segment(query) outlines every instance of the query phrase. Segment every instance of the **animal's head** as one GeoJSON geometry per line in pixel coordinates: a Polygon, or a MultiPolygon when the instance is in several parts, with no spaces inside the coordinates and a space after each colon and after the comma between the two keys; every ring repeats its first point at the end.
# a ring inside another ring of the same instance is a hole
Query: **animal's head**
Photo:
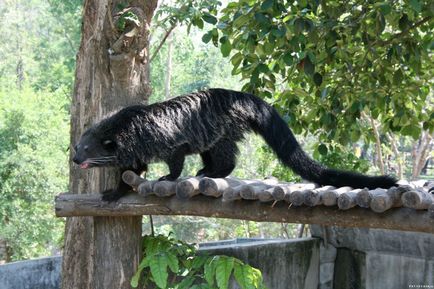
{"type": "Polygon", "coordinates": [[[79,165],[83,169],[94,167],[112,166],[116,165],[117,161],[116,151],[117,145],[115,139],[105,136],[98,134],[92,128],[83,133],[78,144],[74,146],[75,154],[73,158],[73,162],[79,165]]]}

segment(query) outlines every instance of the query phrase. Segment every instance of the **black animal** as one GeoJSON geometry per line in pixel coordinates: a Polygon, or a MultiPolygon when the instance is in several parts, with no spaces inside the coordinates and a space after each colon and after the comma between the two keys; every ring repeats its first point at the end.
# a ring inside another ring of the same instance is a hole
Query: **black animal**
{"type": "MultiPolygon", "coordinates": [[[[228,176],[235,167],[238,150],[236,142],[241,140],[246,132],[252,131],[261,135],[283,163],[305,179],[321,185],[348,186],[359,188],[367,187],[372,189],[378,187],[387,188],[395,185],[396,180],[388,176],[368,176],[352,172],[329,169],[314,161],[305,153],[297,142],[293,134],[274,108],[252,94],[222,89],[212,89],[177,97],[167,101],[150,105],[137,105],[127,107],[89,128],[82,136],[75,148],[76,152],[73,161],[83,168],[106,166],[114,166],[124,170],[132,170],[139,174],[146,170],[149,163],[163,161],[168,164],[170,173],[159,180],[175,180],[181,175],[185,156],[189,154],[200,154],[204,166],[196,175],[218,178],[228,176]]],[[[120,180],[118,189],[103,192],[103,199],[110,201],[117,200],[131,188],[120,180]]]]}

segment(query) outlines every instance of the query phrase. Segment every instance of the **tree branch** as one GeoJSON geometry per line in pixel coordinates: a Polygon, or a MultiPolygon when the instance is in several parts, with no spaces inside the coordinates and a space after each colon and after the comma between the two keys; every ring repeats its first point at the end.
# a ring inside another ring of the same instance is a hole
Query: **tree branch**
{"type": "Polygon", "coordinates": [[[149,62],[151,63],[162,47],[173,30],[175,29],[176,25],[177,24],[175,24],[171,26],[169,30],[168,30],[158,46],[150,58],[150,60],[149,62]]]}
{"type": "Polygon", "coordinates": [[[384,41],[379,39],[373,42],[372,45],[374,45],[378,44],[383,46],[388,45],[394,41],[392,40],[394,40],[407,34],[412,30],[424,24],[433,18],[431,17],[433,16],[428,16],[415,23],[406,29],[402,31],[399,33],[395,34],[389,38],[390,39],[384,41]]]}

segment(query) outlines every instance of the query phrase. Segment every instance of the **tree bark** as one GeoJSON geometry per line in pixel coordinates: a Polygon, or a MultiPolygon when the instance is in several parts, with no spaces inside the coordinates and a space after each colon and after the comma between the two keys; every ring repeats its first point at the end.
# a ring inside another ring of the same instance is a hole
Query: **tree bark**
{"type": "MultiPolygon", "coordinates": [[[[85,0],[84,5],[81,45],[77,57],[74,93],[71,110],[71,145],[75,145],[83,131],[108,114],[124,106],[147,101],[150,94],[148,60],[148,47],[149,25],[158,0],[142,1],[129,1],[129,10],[117,11],[116,7],[124,1],[106,0],[97,1],[85,0]],[[117,21],[125,11],[134,12],[140,23],[139,27],[127,21],[125,29],[117,30],[117,21]]],[[[137,268],[140,251],[141,217],[137,216],[120,217],[90,217],[68,218],[66,222],[62,273],[62,288],[92,289],[97,288],[130,288],[130,278],[137,268]]],[[[84,171],[70,163],[70,191],[79,194],[91,192],[100,192],[116,186],[116,182],[120,177],[120,171],[116,169],[95,169],[84,171]]]]}

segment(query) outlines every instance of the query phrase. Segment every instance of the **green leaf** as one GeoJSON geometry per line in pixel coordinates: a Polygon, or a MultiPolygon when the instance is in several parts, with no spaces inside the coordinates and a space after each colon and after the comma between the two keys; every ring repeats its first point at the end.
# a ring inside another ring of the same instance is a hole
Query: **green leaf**
{"type": "Polygon", "coordinates": [[[304,28],[304,20],[301,18],[297,18],[294,22],[294,30],[296,35],[297,35],[303,32],[304,28]]]}
{"type": "Polygon", "coordinates": [[[313,76],[313,80],[316,86],[319,86],[317,87],[321,86],[323,79],[321,74],[317,72],[317,74],[316,72],[313,76]]]}
{"type": "Polygon", "coordinates": [[[212,32],[211,31],[207,32],[207,33],[203,35],[202,40],[204,43],[208,43],[212,38],[212,32]]]}
{"type": "Polygon", "coordinates": [[[130,283],[132,287],[136,288],[138,285],[141,274],[144,268],[149,266],[149,259],[147,258],[143,258],[139,265],[137,270],[133,277],[132,278],[130,283]]]}
{"type": "Polygon", "coordinates": [[[202,19],[198,17],[199,18],[195,18],[192,20],[192,24],[196,26],[200,29],[202,29],[204,25],[203,21],[202,19]]]}
{"type": "Polygon", "coordinates": [[[228,287],[229,278],[230,278],[233,268],[234,264],[234,260],[232,257],[220,256],[221,257],[217,260],[216,261],[216,276],[217,284],[219,289],[227,289],[228,287]]]}
{"type": "Polygon", "coordinates": [[[234,268],[234,277],[241,289],[253,289],[258,288],[255,286],[255,282],[254,278],[255,276],[253,271],[251,267],[247,265],[236,262],[234,268]]]}
{"type": "Polygon", "coordinates": [[[183,279],[182,280],[179,284],[177,284],[176,288],[179,289],[190,289],[192,288],[192,284],[194,283],[196,279],[192,276],[188,276],[183,279]]]}
{"type": "Polygon", "coordinates": [[[169,252],[167,252],[167,260],[169,268],[170,268],[173,273],[177,273],[179,270],[179,262],[177,258],[173,253],[169,252]]]}
{"type": "Polygon", "coordinates": [[[401,69],[399,69],[394,73],[393,78],[393,83],[396,85],[401,85],[402,83],[403,75],[401,69]]]}
{"type": "Polygon", "coordinates": [[[163,289],[167,287],[168,272],[167,271],[168,262],[167,255],[165,254],[158,254],[154,256],[149,260],[149,264],[151,272],[153,279],[158,287],[163,289]]]}
{"type": "Polygon", "coordinates": [[[267,42],[264,43],[264,49],[265,53],[271,54],[272,53],[273,53],[275,45],[272,43],[267,41],[267,42]]]}
{"type": "Polygon", "coordinates": [[[215,258],[211,258],[205,263],[204,270],[204,276],[209,285],[212,286],[214,285],[216,264],[216,260],[219,258],[213,257],[215,258]]]}
{"type": "Polygon", "coordinates": [[[309,57],[305,57],[307,58],[304,58],[304,71],[306,75],[312,76],[314,74],[315,68],[314,64],[311,61],[309,57]]]}
{"type": "Polygon", "coordinates": [[[385,15],[389,14],[392,10],[392,9],[389,3],[379,3],[379,5],[378,5],[382,14],[385,15]]]}
{"type": "Polygon", "coordinates": [[[228,40],[226,41],[225,42],[221,44],[220,49],[223,56],[224,57],[230,56],[229,55],[232,48],[232,46],[229,40],[228,40]]]}
{"type": "Polygon", "coordinates": [[[322,155],[327,155],[328,150],[326,145],[322,144],[321,143],[318,147],[318,152],[322,155]]]}
{"type": "Polygon", "coordinates": [[[284,60],[285,64],[289,66],[293,64],[293,57],[290,52],[287,52],[283,57],[283,62],[284,60]]]}
{"type": "Polygon", "coordinates": [[[410,6],[411,6],[413,10],[419,13],[420,13],[422,9],[422,5],[421,5],[420,1],[416,0],[410,0],[409,3],[410,1],[410,6]]]}
{"type": "Polygon", "coordinates": [[[267,10],[273,6],[273,4],[274,0],[267,0],[263,2],[261,6],[261,10],[267,10]]]}
{"type": "Polygon", "coordinates": [[[243,59],[243,55],[239,52],[235,54],[231,57],[231,62],[235,69],[236,68],[237,68],[240,64],[243,59]]]}
{"type": "Polygon", "coordinates": [[[216,24],[217,22],[217,18],[214,16],[208,13],[206,13],[202,15],[202,19],[206,22],[212,24],[216,24]]]}

